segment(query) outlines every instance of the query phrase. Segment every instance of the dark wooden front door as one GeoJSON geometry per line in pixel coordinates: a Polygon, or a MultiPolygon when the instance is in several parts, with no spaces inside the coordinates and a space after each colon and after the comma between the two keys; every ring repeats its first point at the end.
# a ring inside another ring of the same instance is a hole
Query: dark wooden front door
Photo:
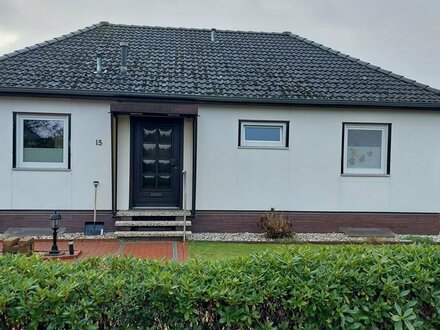
{"type": "Polygon", "coordinates": [[[147,207],[151,208],[160,207],[180,207],[181,185],[182,141],[182,121],[164,118],[134,118],[132,122],[132,128],[133,132],[132,139],[132,153],[133,157],[132,161],[132,207],[147,207]]]}

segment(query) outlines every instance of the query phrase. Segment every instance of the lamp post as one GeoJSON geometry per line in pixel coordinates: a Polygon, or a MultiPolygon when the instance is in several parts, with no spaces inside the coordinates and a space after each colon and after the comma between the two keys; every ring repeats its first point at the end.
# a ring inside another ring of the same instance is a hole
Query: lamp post
{"type": "Polygon", "coordinates": [[[59,228],[60,224],[60,220],[62,219],[61,215],[56,212],[58,211],[54,211],[54,212],[50,217],[51,227],[53,231],[53,244],[50,251],[48,252],[49,256],[56,256],[64,254],[64,252],[60,251],[59,250],[57,246],[57,231],[59,228]]]}

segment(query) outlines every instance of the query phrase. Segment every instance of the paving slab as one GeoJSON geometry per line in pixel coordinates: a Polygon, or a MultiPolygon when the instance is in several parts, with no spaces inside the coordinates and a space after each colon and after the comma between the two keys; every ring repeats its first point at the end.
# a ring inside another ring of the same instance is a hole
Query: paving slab
{"type": "MultiPolygon", "coordinates": [[[[169,260],[183,261],[187,259],[187,248],[185,243],[173,241],[122,241],[111,239],[98,239],[96,240],[88,239],[82,240],[74,240],[74,246],[75,250],[81,250],[81,254],[77,256],[77,259],[83,259],[88,257],[103,256],[131,256],[144,259],[169,260]]],[[[52,245],[52,240],[35,240],[35,252],[45,252],[49,251],[52,245]]],[[[60,240],[57,245],[60,250],[68,250],[68,240],[60,240]]],[[[0,252],[3,248],[3,241],[0,241],[0,252]]]]}

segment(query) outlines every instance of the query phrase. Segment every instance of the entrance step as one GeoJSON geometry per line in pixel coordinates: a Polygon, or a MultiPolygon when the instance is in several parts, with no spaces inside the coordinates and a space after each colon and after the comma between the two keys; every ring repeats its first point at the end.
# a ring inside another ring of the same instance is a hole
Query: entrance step
{"type": "Polygon", "coordinates": [[[187,210],[183,210],[175,209],[177,210],[161,209],[133,209],[129,210],[121,210],[116,212],[116,217],[177,217],[190,216],[191,212],[187,210]]]}
{"type": "MultiPolygon", "coordinates": [[[[116,221],[115,224],[116,227],[161,227],[165,226],[172,227],[170,226],[183,227],[184,225],[184,221],[165,221],[167,220],[162,221],[158,220],[140,221],[127,221],[121,220],[123,221],[116,221]]],[[[191,226],[191,221],[186,221],[186,225],[187,227],[191,226]]]]}
{"type": "MultiPolygon", "coordinates": [[[[116,237],[121,238],[172,238],[179,237],[179,238],[184,236],[184,232],[182,231],[117,231],[114,233],[116,237]]],[[[186,231],[186,235],[190,235],[192,231],[186,231]]]]}
{"type": "MultiPolygon", "coordinates": [[[[115,236],[121,238],[133,238],[158,239],[180,239],[184,237],[184,233],[183,229],[184,225],[184,219],[191,216],[191,212],[189,211],[178,209],[131,209],[129,210],[118,211],[115,216],[115,228],[116,226],[115,236]]],[[[191,221],[186,221],[187,230],[192,225],[191,221]]],[[[187,234],[191,234],[191,231],[186,231],[187,234]]]]}

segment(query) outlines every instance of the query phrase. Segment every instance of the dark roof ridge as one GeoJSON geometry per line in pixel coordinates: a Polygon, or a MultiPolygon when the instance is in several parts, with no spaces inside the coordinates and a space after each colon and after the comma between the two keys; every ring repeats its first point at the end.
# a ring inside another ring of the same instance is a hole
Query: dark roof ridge
{"type": "Polygon", "coordinates": [[[266,31],[238,30],[221,29],[212,27],[213,28],[192,28],[188,27],[168,26],[141,25],[131,24],[112,23],[104,22],[100,22],[112,26],[140,28],[163,29],[168,29],[188,31],[192,31],[211,32],[212,29],[215,29],[216,32],[229,33],[236,33],[255,34],[259,34],[278,35],[283,36],[281,35],[292,34],[289,32],[274,32],[276,31],[270,32],[266,31]]]}
{"type": "Polygon", "coordinates": [[[4,54],[0,56],[0,61],[16,56],[20,54],[26,53],[32,50],[47,46],[58,41],[64,40],[83,33],[105,25],[109,25],[109,22],[100,22],[95,24],[94,24],[72,32],[65,34],[61,36],[50,39],[21,49],[16,50],[12,52],[4,54]]]}
{"type": "Polygon", "coordinates": [[[426,90],[433,93],[438,96],[440,96],[440,90],[425,84],[420,83],[415,80],[407,78],[402,75],[399,75],[390,71],[383,69],[382,68],[356,58],[344,53],[335,50],[331,48],[315,42],[311,40],[292,33],[285,33],[283,34],[291,36],[296,39],[307,43],[316,47],[353,62],[363,66],[374,70],[398,80],[402,81],[423,90],[426,90]]]}

